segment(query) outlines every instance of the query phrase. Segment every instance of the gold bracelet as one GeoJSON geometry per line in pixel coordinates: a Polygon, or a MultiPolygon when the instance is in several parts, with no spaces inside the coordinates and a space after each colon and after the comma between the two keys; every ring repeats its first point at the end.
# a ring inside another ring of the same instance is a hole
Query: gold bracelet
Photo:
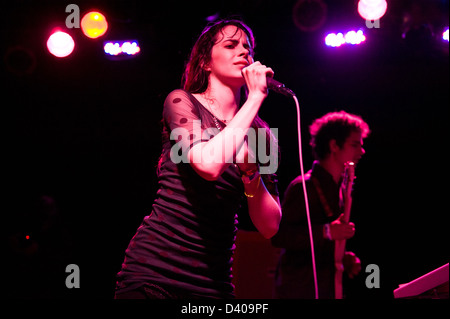
{"type": "MultiPolygon", "coordinates": [[[[247,198],[251,198],[255,196],[256,193],[255,191],[255,194],[247,194],[245,190],[244,189],[244,194],[247,198]]],[[[260,184],[261,178],[261,177],[258,173],[258,183],[256,187],[256,191],[257,190],[260,184]]]]}
{"type": "Polygon", "coordinates": [[[256,166],[244,172],[240,170],[240,167],[239,169],[241,173],[241,176],[249,176],[249,177],[253,175],[258,171],[259,171],[259,166],[256,166]]]}

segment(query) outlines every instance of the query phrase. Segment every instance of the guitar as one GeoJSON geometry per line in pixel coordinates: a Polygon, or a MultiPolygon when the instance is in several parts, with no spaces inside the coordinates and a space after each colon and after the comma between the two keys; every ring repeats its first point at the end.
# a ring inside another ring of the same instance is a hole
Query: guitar
{"type": "MultiPolygon", "coordinates": [[[[341,187],[341,195],[344,199],[343,222],[348,223],[350,219],[350,214],[352,202],[352,197],[351,195],[353,182],[355,178],[355,164],[352,162],[346,162],[345,167],[344,178],[341,187]]],[[[344,270],[343,259],[345,254],[345,250],[346,240],[335,240],[335,273],[335,299],[343,299],[343,295],[342,278],[344,270]]]]}

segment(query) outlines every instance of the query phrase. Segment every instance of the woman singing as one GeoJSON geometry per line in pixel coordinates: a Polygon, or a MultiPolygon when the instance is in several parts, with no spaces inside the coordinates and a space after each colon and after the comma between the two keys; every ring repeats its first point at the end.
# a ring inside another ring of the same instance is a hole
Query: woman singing
{"type": "Polygon", "coordinates": [[[162,152],[158,166],[159,189],[150,215],[145,217],[125,252],[125,258],[118,276],[115,298],[120,299],[233,298],[234,294],[231,279],[231,269],[235,240],[238,210],[242,207],[247,209],[254,226],[265,238],[270,238],[277,232],[281,218],[281,213],[275,176],[260,173],[257,143],[251,142],[249,131],[264,131],[264,136],[258,135],[258,142],[262,137],[268,145],[273,145],[275,141],[266,123],[258,117],[258,111],[267,95],[266,76],[273,76],[273,70],[253,60],[254,38],[251,30],[243,22],[236,20],[222,20],[205,28],[193,47],[183,78],[183,88],[172,91],[166,98],[163,111],[162,152]]]}

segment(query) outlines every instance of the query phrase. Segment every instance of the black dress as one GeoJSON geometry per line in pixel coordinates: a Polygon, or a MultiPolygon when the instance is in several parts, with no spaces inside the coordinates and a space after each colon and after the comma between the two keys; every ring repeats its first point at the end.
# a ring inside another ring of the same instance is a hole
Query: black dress
{"type": "MultiPolygon", "coordinates": [[[[246,209],[246,200],[239,170],[236,165],[231,164],[216,181],[208,181],[199,176],[187,161],[186,156],[188,150],[196,143],[209,140],[219,132],[212,115],[192,94],[182,90],[175,90],[169,94],[165,101],[163,113],[162,152],[158,169],[159,187],[150,215],[146,216],[126,249],[124,262],[117,276],[116,294],[132,290],[149,283],[154,284],[184,296],[207,298],[234,298],[234,288],[231,282],[231,269],[238,218],[238,212],[241,207],[246,209]]],[[[270,176],[262,176],[268,191],[277,196],[276,181],[270,176]]],[[[226,126],[220,122],[221,127],[226,126]]]]}

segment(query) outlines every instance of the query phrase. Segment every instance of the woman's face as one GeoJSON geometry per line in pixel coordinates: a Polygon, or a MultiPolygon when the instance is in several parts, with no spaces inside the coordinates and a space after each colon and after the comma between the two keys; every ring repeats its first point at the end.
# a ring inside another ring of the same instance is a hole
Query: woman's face
{"type": "Polygon", "coordinates": [[[205,69],[211,72],[209,77],[214,77],[225,84],[235,86],[241,86],[245,84],[245,82],[241,72],[243,68],[253,63],[251,43],[245,32],[236,26],[232,25],[227,25],[217,35],[217,41],[212,48],[210,62],[205,69]]]}

